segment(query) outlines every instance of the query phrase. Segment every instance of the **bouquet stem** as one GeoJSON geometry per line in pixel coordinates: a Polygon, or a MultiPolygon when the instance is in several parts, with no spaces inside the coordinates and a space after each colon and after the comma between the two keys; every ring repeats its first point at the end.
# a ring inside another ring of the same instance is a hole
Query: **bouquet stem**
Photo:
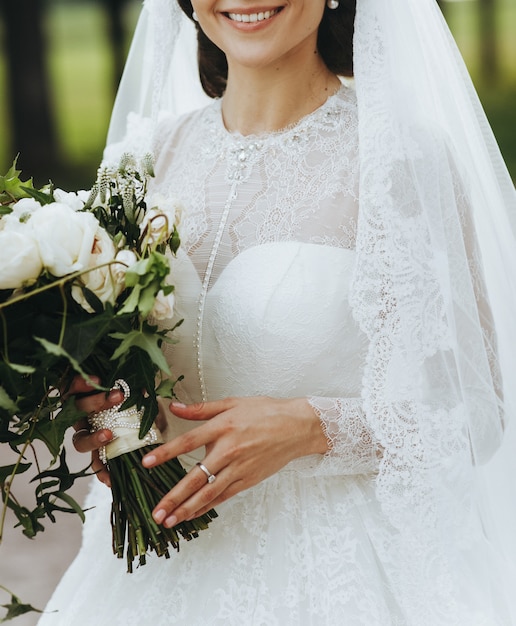
{"type": "Polygon", "coordinates": [[[142,464],[143,457],[158,446],[161,436],[154,423],[141,440],[139,434],[143,411],[134,405],[123,410],[122,405],[131,398],[129,383],[122,379],[116,379],[113,389],[120,389],[124,394],[124,402],[89,417],[92,430],[107,428],[113,432],[114,440],[99,450],[100,459],[107,465],[110,475],[112,494],[111,524],[113,553],[119,558],[126,557],[128,573],[132,573],[134,559],[138,560],[139,565],[145,565],[147,551],[153,551],[159,556],[170,557],[169,546],[179,551],[179,535],[188,541],[197,536],[199,531],[207,528],[211,520],[218,516],[214,509],[193,520],[184,521],[172,528],[166,528],[157,524],[152,517],[152,511],[160,500],[187,474],[177,457],[153,468],[145,468],[142,464]]]}
{"type": "Polygon", "coordinates": [[[157,445],[148,445],[109,460],[108,465],[111,479],[113,500],[111,517],[113,553],[119,558],[126,556],[128,572],[133,572],[133,561],[137,558],[140,565],[145,564],[147,551],[153,551],[159,556],[170,557],[169,546],[179,551],[179,535],[186,541],[198,536],[198,532],[207,528],[211,520],[217,517],[217,513],[212,510],[198,518],[183,522],[172,528],[166,528],[155,523],[152,517],[152,510],[166,493],[185,476],[186,472],[178,460],[174,459],[152,469],[143,468],[141,461],[144,455],[154,449],[157,445]]]}

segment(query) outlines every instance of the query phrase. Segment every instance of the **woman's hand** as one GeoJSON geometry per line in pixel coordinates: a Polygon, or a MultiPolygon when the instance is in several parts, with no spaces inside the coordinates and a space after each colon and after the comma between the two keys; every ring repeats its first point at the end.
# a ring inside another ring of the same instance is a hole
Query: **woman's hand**
{"type": "MultiPolygon", "coordinates": [[[[87,420],[83,419],[74,424],[75,433],[73,437],[73,444],[77,451],[83,453],[92,452],[92,468],[99,480],[108,486],[111,486],[109,472],[99,458],[98,449],[113,439],[113,433],[107,429],[103,429],[91,434],[87,420]]],[[[80,397],[81,394],[91,394],[96,389],[78,375],[73,380],[67,392],[68,395],[78,394],[75,404],[78,410],[89,414],[108,409],[123,401],[123,393],[118,390],[113,390],[108,393],[100,392],[80,397]]],[[[101,383],[96,377],[91,378],[96,383],[101,383]]]]}
{"type": "Polygon", "coordinates": [[[321,427],[319,419],[306,399],[275,399],[264,397],[249,398],[233,398],[187,406],[175,403],[171,404],[170,409],[177,417],[208,422],[160,446],[143,458],[144,467],[153,467],[179,455],[190,452],[202,446],[206,446],[206,456],[202,463],[217,479],[208,484],[208,475],[198,466],[194,467],[160,502],[153,511],[155,522],[171,527],[184,520],[199,516],[234,495],[254,485],[275,473],[296,457],[317,453],[324,454],[327,450],[327,440],[321,427]]]}

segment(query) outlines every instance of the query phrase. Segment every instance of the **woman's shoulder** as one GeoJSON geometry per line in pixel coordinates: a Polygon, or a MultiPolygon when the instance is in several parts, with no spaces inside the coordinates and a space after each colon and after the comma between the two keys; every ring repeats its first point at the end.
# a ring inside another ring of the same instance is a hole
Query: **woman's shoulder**
{"type": "Polygon", "coordinates": [[[208,116],[212,116],[214,111],[219,105],[219,101],[214,101],[206,106],[180,115],[167,115],[161,119],[156,129],[154,139],[154,152],[157,158],[164,150],[179,146],[186,139],[192,136],[193,131],[198,129],[203,120],[208,116]]]}

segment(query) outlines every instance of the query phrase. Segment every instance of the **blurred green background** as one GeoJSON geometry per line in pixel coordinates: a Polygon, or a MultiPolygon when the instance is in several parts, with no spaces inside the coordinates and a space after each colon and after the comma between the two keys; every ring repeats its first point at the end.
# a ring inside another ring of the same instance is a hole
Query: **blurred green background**
{"type": "MultiPolygon", "coordinates": [[[[90,186],[100,159],[119,74],[141,3],[137,0],[0,0],[0,117],[0,173],[5,173],[15,153],[21,151],[20,166],[41,184],[51,177],[59,186],[71,189],[90,186]],[[25,64],[36,58],[47,71],[46,85],[38,85],[25,64]],[[36,137],[44,125],[38,118],[45,108],[41,102],[46,99],[49,103],[47,121],[49,136],[36,137]],[[42,47],[39,53],[34,49],[34,22],[41,22],[42,47]],[[16,142],[14,129],[24,112],[20,123],[29,137],[16,142]],[[22,88],[22,100],[13,101],[13,91],[22,88]],[[26,152],[40,142],[39,154],[31,155],[26,152]],[[18,81],[17,85],[13,83],[13,75],[18,81]]],[[[516,181],[516,29],[516,0],[442,0],[440,4],[467,63],[512,175],[516,181]]]]}

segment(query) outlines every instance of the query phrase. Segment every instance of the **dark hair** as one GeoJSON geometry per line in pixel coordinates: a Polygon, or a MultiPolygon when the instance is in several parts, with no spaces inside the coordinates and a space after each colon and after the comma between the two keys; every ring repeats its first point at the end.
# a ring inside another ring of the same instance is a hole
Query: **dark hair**
{"type": "MultiPolygon", "coordinates": [[[[336,74],[344,76],[353,76],[353,38],[356,0],[341,0],[338,9],[330,10],[326,6],[318,33],[318,50],[323,60],[329,69],[336,74]]],[[[197,30],[199,75],[203,89],[211,97],[222,97],[226,87],[228,69],[226,55],[204,33],[195,21],[197,30]]],[[[193,9],[190,0],[176,0],[185,14],[192,20],[193,9]]]]}

